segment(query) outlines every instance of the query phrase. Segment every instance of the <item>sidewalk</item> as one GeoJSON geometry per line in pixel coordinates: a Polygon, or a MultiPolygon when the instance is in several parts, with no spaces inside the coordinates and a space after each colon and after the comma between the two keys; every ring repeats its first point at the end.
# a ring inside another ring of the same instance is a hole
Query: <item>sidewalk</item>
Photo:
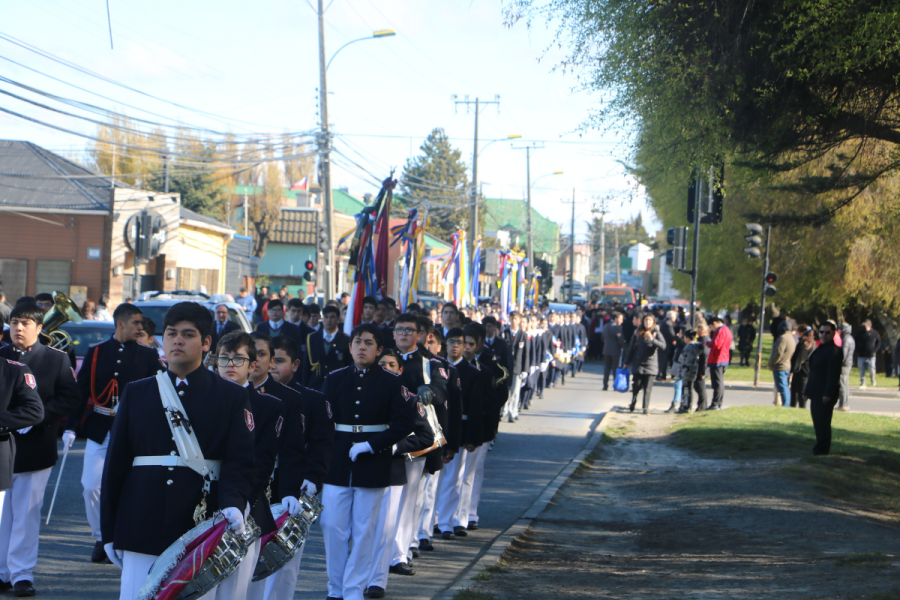
{"type": "MultiPolygon", "coordinates": [[[[869,387],[864,391],[858,386],[850,385],[850,397],[866,397],[888,399],[896,399],[900,398],[900,391],[896,388],[869,387]]],[[[733,381],[725,380],[725,386],[727,390],[744,391],[752,391],[774,393],[774,382],[760,382],[759,386],[755,387],[752,381],[733,381]]],[[[666,381],[660,382],[655,382],[654,387],[673,387],[673,380],[667,379],[666,381]]]]}
{"type": "Polygon", "coordinates": [[[508,549],[501,561],[483,570],[466,598],[509,600],[524,598],[620,598],[656,600],[679,598],[896,598],[899,570],[892,553],[897,553],[894,541],[900,527],[886,515],[867,513],[814,493],[811,487],[786,473],[798,459],[738,461],[702,458],[667,443],[668,428],[674,417],[656,412],[647,417],[619,412],[609,414],[606,432],[626,432],[627,437],[601,444],[560,490],[548,507],[508,549]]]}

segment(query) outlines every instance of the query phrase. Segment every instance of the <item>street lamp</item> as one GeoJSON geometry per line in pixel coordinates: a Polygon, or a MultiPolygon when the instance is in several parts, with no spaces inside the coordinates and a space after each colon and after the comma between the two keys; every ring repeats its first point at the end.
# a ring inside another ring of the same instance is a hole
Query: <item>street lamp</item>
{"type": "Polygon", "coordinates": [[[527,196],[527,257],[529,264],[530,278],[533,278],[534,273],[533,242],[532,219],[531,210],[531,188],[534,183],[545,177],[563,174],[563,171],[556,171],[541,176],[532,182],[530,180],[530,148],[526,148],[527,166],[527,172],[526,174],[528,179],[527,196]]]}
{"type": "Polygon", "coordinates": [[[350,41],[341,46],[332,56],[329,60],[326,66],[326,70],[329,68],[331,63],[340,51],[352,44],[361,41],[380,38],[396,36],[396,32],[393,30],[379,30],[372,33],[372,35],[350,41]]]}
{"type": "Polygon", "coordinates": [[[522,138],[522,134],[510,134],[505,138],[501,138],[495,139],[490,141],[482,147],[478,154],[483,153],[486,148],[492,144],[499,141],[505,141],[522,138]]]}
{"type": "Polygon", "coordinates": [[[319,53],[320,87],[319,91],[321,131],[317,141],[319,149],[322,175],[321,180],[326,238],[325,267],[324,271],[325,279],[324,300],[334,299],[336,278],[334,254],[334,237],[333,206],[330,153],[331,147],[331,135],[329,129],[327,102],[327,80],[326,75],[328,67],[342,49],[353,43],[364,40],[396,36],[395,30],[377,30],[370,36],[350,41],[339,48],[326,63],[325,58],[324,13],[323,0],[318,0],[318,31],[319,53]]]}

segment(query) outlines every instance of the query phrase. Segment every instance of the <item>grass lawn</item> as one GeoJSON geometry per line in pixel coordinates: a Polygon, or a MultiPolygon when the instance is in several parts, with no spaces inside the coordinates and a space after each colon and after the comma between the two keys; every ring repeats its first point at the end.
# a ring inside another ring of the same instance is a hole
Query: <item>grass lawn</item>
{"type": "Polygon", "coordinates": [[[720,411],[698,413],[677,418],[672,430],[675,444],[699,453],[739,460],[761,458],[803,459],[788,465],[789,472],[831,496],[850,501],[870,509],[900,514],[900,418],[836,412],[832,424],[832,456],[815,458],[811,454],[815,439],[809,411],[765,406],[742,406],[720,411]]]}
{"type": "MultiPolygon", "coordinates": [[[[739,354],[736,350],[732,355],[732,364],[726,370],[725,379],[729,382],[752,382],[754,378],[754,366],[744,367],[738,366],[739,354]]],[[[763,337],[760,382],[774,383],[772,372],[766,368],[770,357],[773,340],[771,334],[765,333],[763,337]]],[[[898,388],[898,381],[897,377],[887,378],[884,373],[876,373],[876,388],[898,388]]],[[[854,366],[850,375],[850,385],[854,387],[859,385],[859,370],[854,366]]],[[[755,359],[756,351],[755,346],[751,356],[751,366],[755,359]]],[[[869,384],[868,377],[865,383],[869,384]]]]}

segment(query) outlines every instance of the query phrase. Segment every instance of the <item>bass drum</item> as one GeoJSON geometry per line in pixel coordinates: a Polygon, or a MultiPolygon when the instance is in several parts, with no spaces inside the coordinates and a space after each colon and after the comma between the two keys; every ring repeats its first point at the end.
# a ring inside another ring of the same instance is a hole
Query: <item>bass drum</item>
{"type": "Polygon", "coordinates": [[[261,535],[260,529],[251,518],[246,519],[244,533],[236,534],[227,528],[227,523],[220,512],[204,521],[177,540],[158,557],[151,568],[144,585],[138,594],[137,600],[190,600],[201,597],[227,578],[238,566],[246,555],[249,548],[261,535]]]}
{"type": "Polygon", "coordinates": [[[302,546],[309,533],[310,528],[320,516],[323,507],[318,498],[314,496],[301,495],[298,499],[300,504],[300,509],[292,518],[287,512],[281,503],[271,505],[272,514],[278,527],[277,531],[262,538],[262,546],[259,558],[252,581],[256,582],[266,578],[280,569],[294,557],[302,546]]]}

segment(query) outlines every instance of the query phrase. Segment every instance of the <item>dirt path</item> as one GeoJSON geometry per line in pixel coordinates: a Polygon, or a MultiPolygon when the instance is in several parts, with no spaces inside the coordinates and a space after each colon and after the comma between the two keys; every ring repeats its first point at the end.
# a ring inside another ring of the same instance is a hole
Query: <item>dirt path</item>
{"type": "Polygon", "coordinates": [[[616,413],[606,429],[626,427],[629,437],[600,445],[592,461],[579,469],[560,491],[552,504],[508,550],[501,565],[483,572],[471,598],[521,599],[558,598],[708,599],[717,598],[815,599],[838,598],[900,599],[900,526],[890,518],[863,513],[822,497],[784,473],[785,461],[737,461],[704,459],[666,444],[666,430],[672,419],[666,415],[642,416],[616,413]]]}

